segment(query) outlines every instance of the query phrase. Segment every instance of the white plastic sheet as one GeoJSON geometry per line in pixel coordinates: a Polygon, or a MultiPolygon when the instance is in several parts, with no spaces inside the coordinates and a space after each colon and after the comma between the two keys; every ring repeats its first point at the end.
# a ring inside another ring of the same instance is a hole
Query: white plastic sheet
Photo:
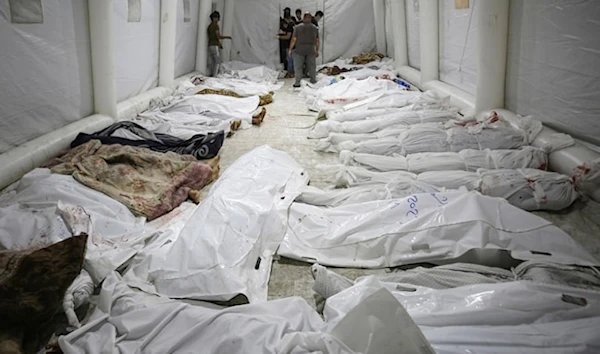
{"type": "Polygon", "coordinates": [[[596,144],[600,145],[600,122],[597,118],[600,110],[600,74],[597,69],[600,65],[600,44],[596,35],[599,29],[600,7],[595,0],[569,0],[561,1],[527,0],[529,1],[511,1],[506,83],[506,107],[519,114],[532,114],[550,126],[596,144]]]}
{"type": "MultiPolygon", "coordinates": [[[[155,111],[142,114],[132,120],[152,132],[157,133],[168,134],[185,140],[189,139],[198,134],[207,134],[216,133],[222,131],[228,134],[231,130],[231,124],[239,118],[233,117],[221,117],[217,118],[201,114],[173,113],[165,113],[158,111],[155,111]]],[[[248,118],[246,121],[242,121],[241,128],[250,128],[251,122],[248,118]]]]}
{"type": "Polygon", "coordinates": [[[159,47],[160,17],[160,0],[140,0],[141,8],[141,17],[139,22],[128,22],[128,1],[114,0],[106,0],[113,1],[115,14],[114,18],[115,52],[115,70],[117,94],[117,100],[122,101],[147,91],[157,86],[158,82],[159,47]]]}
{"type": "Polygon", "coordinates": [[[203,114],[217,118],[236,118],[242,120],[251,121],[252,115],[259,105],[259,96],[252,96],[244,98],[239,98],[220,95],[194,95],[181,100],[161,109],[162,112],[169,113],[203,114]]]}
{"type": "Polygon", "coordinates": [[[315,111],[339,109],[346,105],[366,100],[373,101],[386,95],[395,93],[406,90],[403,87],[392,81],[388,80],[379,80],[373,77],[364,80],[348,79],[316,90],[304,88],[303,94],[306,98],[306,102],[309,109],[315,111]]]}
{"type": "Polygon", "coordinates": [[[547,221],[517,208],[498,198],[491,198],[474,193],[456,192],[417,194],[408,198],[348,205],[330,209],[298,203],[292,204],[289,213],[289,224],[287,232],[278,252],[281,256],[332,266],[370,268],[392,267],[406,264],[454,259],[473,249],[492,249],[507,250],[514,259],[528,260],[535,259],[565,264],[596,265],[597,260],[567,234],[547,221]]]}
{"type": "Polygon", "coordinates": [[[475,172],[461,171],[430,171],[411,176],[408,172],[399,171],[385,172],[373,172],[360,167],[351,167],[331,166],[331,172],[336,175],[335,180],[336,186],[353,186],[376,183],[388,183],[393,181],[399,176],[405,176],[439,188],[458,189],[462,187],[480,192],[484,195],[503,198],[513,205],[525,210],[561,210],[567,208],[580,196],[571,177],[552,172],[548,172],[535,169],[497,170],[479,170],[475,172]]]}
{"type": "Polygon", "coordinates": [[[235,79],[231,78],[227,79],[220,78],[204,77],[196,77],[202,81],[199,85],[190,87],[187,93],[192,94],[201,91],[205,89],[226,90],[232,91],[242,96],[264,95],[280,88],[283,84],[283,82],[276,84],[255,82],[242,79],[235,79]]]}
{"type": "Polygon", "coordinates": [[[422,124],[408,127],[396,137],[390,137],[382,139],[372,139],[360,142],[349,141],[341,143],[333,148],[338,151],[348,150],[354,152],[388,156],[413,154],[424,152],[458,152],[465,149],[477,149],[481,150],[488,149],[494,150],[509,149],[517,149],[528,145],[528,137],[526,133],[520,130],[501,125],[481,127],[483,129],[472,129],[468,127],[456,127],[447,129],[442,126],[437,126],[429,124],[422,124]]]}
{"type": "Polygon", "coordinates": [[[392,113],[388,115],[376,117],[376,119],[344,122],[334,121],[326,121],[318,122],[308,136],[310,138],[325,138],[332,132],[355,134],[368,133],[372,133],[386,129],[408,127],[415,124],[428,123],[439,123],[459,118],[460,116],[455,112],[448,110],[426,110],[422,111],[411,111],[392,113]]]}
{"type": "MultiPolygon", "coordinates": [[[[145,220],[134,216],[124,205],[75,181],[71,176],[52,174],[46,169],[36,169],[23,177],[14,193],[4,198],[0,210],[0,246],[6,249],[23,249],[50,245],[72,236],[72,224],[64,220],[64,216],[77,214],[90,219],[93,232],[89,236],[85,264],[85,268],[97,283],[109,273],[133,256],[138,248],[143,247],[145,241],[152,236],[152,230],[145,227],[145,220]]],[[[82,231],[88,232],[87,227],[82,231]]]]}
{"type": "Polygon", "coordinates": [[[281,84],[276,84],[279,76],[279,72],[263,65],[249,64],[244,62],[234,61],[222,63],[220,66],[220,77],[238,79],[243,79],[258,83],[269,84],[273,84],[272,89],[277,89],[281,87],[281,84]]]}
{"type": "Polygon", "coordinates": [[[591,196],[595,200],[600,200],[600,159],[596,159],[596,160],[588,162],[581,166],[577,168],[574,172],[573,176],[574,182],[578,189],[582,191],[585,194],[591,196]]]}
{"type": "Polygon", "coordinates": [[[43,23],[33,23],[21,24],[11,23],[10,1],[0,1],[0,42],[3,48],[0,52],[0,138],[0,154],[93,113],[93,94],[87,1],[49,0],[42,1],[43,23]]]}
{"type": "Polygon", "coordinates": [[[156,242],[157,246],[138,253],[125,277],[129,284],[149,292],[161,294],[174,298],[185,298],[227,301],[240,294],[244,295],[252,302],[266,299],[272,256],[284,234],[287,217],[287,210],[308,180],[308,176],[298,164],[285,153],[263,146],[247,153],[230,166],[213,186],[209,194],[195,212],[179,236],[167,238],[156,242]]]}
{"type": "Polygon", "coordinates": [[[600,342],[596,329],[600,324],[600,299],[597,292],[561,286],[545,285],[522,281],[505,283],[472,285],[451,289],[439,290],[404,284],[379,282],[373,276],[358,281],[356,285],[328,299],[324,314],[327,325],[334,325],[356,304],[378,292],[383,288],[388,289],[405,308],[431,344],[436,353],[527,353],[593,353],[600,349],[600,342]]]}
{"type": "Polygon", "coordinates": [[[340,151],[340,162],[349,166],[362,166],[377,171],[385,172],[390,171],[406,171],[414,173],[420,173],[428,171],[461,170],[474,172],[481,168],[490,169],[516,169],[529,168],[546,170],[548,166],[548,151],[530,146],[525,146],[520,149],[514,150],[480,150],[466,149],[459,152],[423,153],[412,154],[405,156],[388,156],[354,153],[350,151],[340,151]]]}
{"type": "Polygon", "coordinates": [[[306,187],[296,200],[297,202],[319,206],[323,206],[334,207],[342,205],[353,204],[377,200],[395,199],[408,197],[415,194],[440,192],[440,189],[429,184],[420,182],[411,178],[399,176],[394,180],[385,184],[373,184],[363,185],[346,188],[322,190],[314,187],[306,187]]]}
{"type": "Polygon", "coordinates": [[[81,272],[76,278],[67,290],[63,299],[63,310],[71,327],[76,328],[80,328],[80,323],[75,311],[79,307],[89,302],[89,300],[94,291],[94,283],[88,272],[83,268],[81,272]]]}
{"type": "MultiPolygon", "coordinates": [[[[118,274],[113,273],[104,282],[97,307],[86,325],[66,336],[60,337],[59,344],[64,353],[102,353],[109,352],[130,353],[142,352],[151,353],[184,353],[201,351],[208,353],[282,353],[279,349],[285,337],[296,332],[317,332],[324,323],[317,314],[303,299],[293,298],[266,303],[234,307],[223,309],[210,304],[197,303],[193,305],[132,291],[118,274]]],[[[335,339],[331,337],[327,340],[335,348],[335,339]]]]}
{"type": "Polygon", "coordinates": [[[185,353],[202,351],[208,353],[266,353],[289,354],[317,353],[322,354],[395,354],[400,345],[416,354],[433,354],[432,349],[421,332],[404,309],[388,290],[381,288],[363,297],[352,306],[344,306],[344,314],[335,319],[335,323],[326,324],[316,312],[301,298],[290,298],[262,303],[223,308],[207,303],[197,302],[183,302],[136,292],[129,288],[117,273],[112,273],[105,281],[98,300],[98,306],[91,315],[86,325],[68,335],[59,338],[59,346],[65,354],[85,352],[90,353],[118,352],[123,353],[185,353]],[[359,321],[367,317],[370,321],[359,321]]]}
{"type": "Polygon", "coordinates": [[[450,108],[445,104],[445,100],[440,100],[431,92],[422,93],[410,91],[404,91],[384,96],[371,103],[368,103],[352,109],[343,109],[328,111],[324,114],[329,121],[344,122],[349,122],[385,118],[399,113],[429,110],[440,110],[450,108]]]}
{"type": "Polygon", "coordinates": [[[198,31],[198,20],[199,0],[178,0],[177,9],[176,40],[175,55],[175,78],[194,71],[196,62],[197,35],[198,31]],[[185,22],[184,2],[188,1],[190,5],[189,8],[189,21],[185,22]]]}

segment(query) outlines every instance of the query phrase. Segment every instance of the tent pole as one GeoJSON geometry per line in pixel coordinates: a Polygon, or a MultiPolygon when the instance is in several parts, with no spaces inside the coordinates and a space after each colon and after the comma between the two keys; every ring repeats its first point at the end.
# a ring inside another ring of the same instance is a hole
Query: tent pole
{"type": "MultiPolygon", "coordinates": [[[[234,18],[234,6],[235,0],[224,0],[225,4],[223,20],[223,27],[222,31],[223,35],[232,36],[234,18]]],[[[222,43],[224,48],[222,52],[223,56],[223,61],[230,61],[231,59],[232,41],[227,40],[222,43]]]]}
{"type": "Polygon", "coordinates": [[[179,1],[161,0],[161,13],[160,36],[159,59],[159,86],[167,87],[171,88],[173,86],[175,77],[175,57],[176,35],[177,7],[179,1]]]}
{"type": "Polygon", "coordinates": [[[98,0],[89,0],[88,6],[92,64],[92,71],[94,95],[94,109],[95,113],[106,115],[115,118],[117,117],[117,102],[116,87],[114,43],[113,22],[114,11],[112,1],[98,0]]]}
{"type": "Polygon", "coordinates": [[[439,7],[438,0],[420,0],[420,46],[421,68],[421,86],[431,81],[439,80],[439,7]]]}
{"type": "Polygon", "coordinates": [[[509,12],[510,3],[509,0],[496,0],[492,1],[482,1],[478,2],[478,51],[477,55],[478,61],[477,77],[476,100],[476,112],[484,110],[500,108],[504,108],[506,67],[508,40],[509,12]]]}
{"type": "Polygon", "coordinates": [[[207,74],[207,54],[208,42],[207,29],[209,24],[210,18],[210,14],[212,7],[212,0],[200,0],[199,10],[197,43],[196,70],[197,71],[203,74],[207,74]]]}
{"type": "Polygon", "coordinates": [[[386,45],[385,22],[385,0],[373,0],[374,18],[375,24],[376,44],[376,48],[377,52],[381,53],[386,54],[387,50],[386,49],[387,43],[386,45]]]}
{"type": "Polygon", "coordinates": [[[405,0],[391,0],[391,7],[393,23],[392,23],[394,47],[394,59],[397,68],[408,66],[408,53],[407,30],[405,4],[405,0]]]}

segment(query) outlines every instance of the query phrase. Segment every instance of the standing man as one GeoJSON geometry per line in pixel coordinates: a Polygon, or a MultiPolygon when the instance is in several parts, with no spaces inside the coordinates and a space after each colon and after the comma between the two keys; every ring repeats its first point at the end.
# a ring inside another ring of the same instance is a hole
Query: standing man
{"type": "Polygon", "coordinates": [[[302,10],[298,8],[295,12],[296,17],[295,19],[296,25],[301,24],[303,21],[302,14],[302,10]]]}
{"type": "Polygon", "coordinates": [[[323,11],[317,11],[315,15],[312,20],[313,25],[315,25],[318,29],[319,25],[319,21],[324,17],[324,15],[323,11]]]}
{"type": "Polygon", "coordinates": [[[210,15],[211,23],[208,27],[207,31],[208,37],[208,75],[214,77],[218,74],[219,68],[221,61],[220,49],[223,49],[221,40],[226,39],[233,39],[229,36],[222,36],[220,32],[219,24],[220,18],[220,14],[217,10],[210,15]]]}
{"type": "Polygon", "coordinates": [[[312,16],[310,13],[306,13],[303,18],[303,23],[299,25],[295,28],[289,50],[289,54],[291,55],[293,50],[293,56],[296,76],[294,87],[300,87],[300,82],[302,78],[301,74],[305,64],[311,83],[316,83],[316,59],[319,55],[319,40],[318,29],[312,23],[312,16]]]}
{"type": "Polygon", "coordinates": [[[286,78],[294,78],[294,73],[293,60],[288,51],[290,44],[295,25],[295,20],[291,15],[291,11],[288,7],[284,11],[284,17],[281,23],[278,37],[280,41],[280,51],[282,55],[280,59],[284,65],[284,69],[287,73],[286,74],[286,78]]]}

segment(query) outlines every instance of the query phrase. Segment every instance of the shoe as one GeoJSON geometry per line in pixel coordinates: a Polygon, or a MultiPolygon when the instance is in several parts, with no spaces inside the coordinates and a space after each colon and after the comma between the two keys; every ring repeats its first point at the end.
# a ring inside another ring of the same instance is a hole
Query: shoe
{"type": "Polygon", "coordinates": [[[294,84],[293,87],[295,88],[299,88],[302,86],[299,84],[294,84]]]}

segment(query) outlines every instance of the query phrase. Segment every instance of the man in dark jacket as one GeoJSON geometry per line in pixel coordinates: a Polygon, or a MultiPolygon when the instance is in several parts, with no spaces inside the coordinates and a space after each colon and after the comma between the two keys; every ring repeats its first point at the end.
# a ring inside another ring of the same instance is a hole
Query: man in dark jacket
{"type": "Polygon", "coordinates": [[[291,11],[288,7],[284,11],[284,17],[285,18],[281,19],[279,33],[278,37],[280,41],[280,62],[284,64],[284,69],[287,73],[286,77],[293,77],[294,71],[293,65],[293,61],[288,54],[288,48],[289,48],[293,32],[294,32],[295,22],[291,15],[291,11]]]}

